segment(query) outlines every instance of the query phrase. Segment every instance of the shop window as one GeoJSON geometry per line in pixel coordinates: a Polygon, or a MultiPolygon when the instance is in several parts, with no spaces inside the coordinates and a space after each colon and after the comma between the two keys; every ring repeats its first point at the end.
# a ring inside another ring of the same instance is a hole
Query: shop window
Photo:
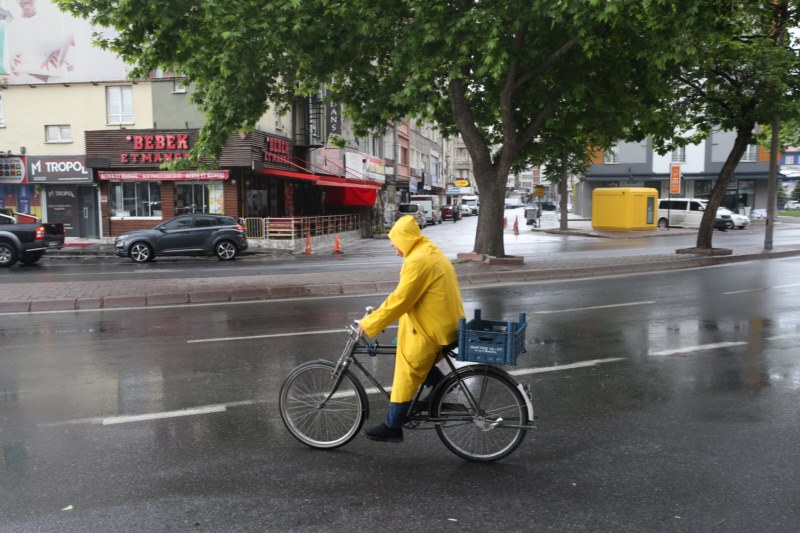
{"type": "Polygon", "coordinates": [[[696,180],[694,183],[694,197],[702,199],[709,199],[712,191],[712,187],[713,183],[712,180],[696,180]]]}
{"type": "Polygon", "coordinates": [[[111,183],[110,203],[111,217],[162,217],[162,212],[160,183],[111,183]]]}
{"type": "Polygon", "coordinates": [[[175,197],[174,214],[177,215],[189,213],[200,213],[223,214],[223,188],[222,183],[182,183],[175,186],[175,197]]]}
{"type": "Polygon", "coordinates": [[[72,142],[71,129],[70,125],[45,125],[46,143],[59,143],[72,142]]]}
{"type": "Polygon", "coordinates": [[[134,123],[132,97],[132,86],[110,86],[106,87],[107,105],[107,124],[130,124],[134,123]]]}
{"type": "Polygon", "coordinates": [[[0,127],[5,127],[4,110],[3,98],[3,94],[1,90],[0,93],[0,127]]]}

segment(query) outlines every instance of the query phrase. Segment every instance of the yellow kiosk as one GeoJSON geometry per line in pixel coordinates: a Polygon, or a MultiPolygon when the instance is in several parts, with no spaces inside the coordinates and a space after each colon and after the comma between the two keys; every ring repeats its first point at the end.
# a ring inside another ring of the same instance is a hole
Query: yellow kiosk
{"type": "Polygon", "coordinates": [[[654,230],[657,226],[658,191],[652,188],[634,187],[626,187],[622,188],[597,188],[592,193],[592,226],[595,230],[618,231],[643,230],[654,230]]]}

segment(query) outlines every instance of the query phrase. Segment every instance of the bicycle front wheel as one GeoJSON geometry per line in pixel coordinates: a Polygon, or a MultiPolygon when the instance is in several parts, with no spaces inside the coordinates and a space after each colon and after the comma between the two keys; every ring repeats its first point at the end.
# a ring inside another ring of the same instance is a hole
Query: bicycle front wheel
{"type": "Polygon", "coordinates": [[[447,448],[458,456],[471,461],[490,462],[506,457],[520,445],[527,430],[522,428],[530,423],[526,401],[513,379],[504,372],[490,367],[464,367],[457,371],[458,377],[451,373],[441,385],[431,407],[433,418],[444,419],[437,422],[436,431],[447,448]]]}
{"type": "Polygon", "coordinates": [[[325,360],[305,362],[292,370],[282,385],[279,398],[279,409],[282,420],[291,434],[301,442],[311,447],[323,449],[332,449],[345,445],[357,435],[363,424],[366,417],[367,401],[366,393],[362,385],[352,373],[348,370],[343,373],[337,387],[334,373],[336,363],[325,360]],[[330,395],[335,386],[336,390],[330,395]]]}

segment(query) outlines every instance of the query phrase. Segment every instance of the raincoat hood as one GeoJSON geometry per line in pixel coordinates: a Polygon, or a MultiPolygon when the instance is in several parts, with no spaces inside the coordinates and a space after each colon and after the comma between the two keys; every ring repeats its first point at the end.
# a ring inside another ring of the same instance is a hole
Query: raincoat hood
{"type": "Polygon", "coordinates": [[[418,224],[412,215],[405,215],[397,221],[391,230],[388,236],[392,243],[406,256],[419,242],[427,239],[422,235],[418,224]]]}

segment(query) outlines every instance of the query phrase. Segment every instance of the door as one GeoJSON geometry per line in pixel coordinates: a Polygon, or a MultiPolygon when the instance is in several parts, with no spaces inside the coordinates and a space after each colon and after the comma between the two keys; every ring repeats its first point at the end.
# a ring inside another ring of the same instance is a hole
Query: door
{"type": "Polygon", "coordinates": [[[99,238],[98,207],[96,190],[94,186],[82,186],[77,186],[78,192],[78,200],[79,212],[78,214],[79,236],[83,238],[99,238]]]}

